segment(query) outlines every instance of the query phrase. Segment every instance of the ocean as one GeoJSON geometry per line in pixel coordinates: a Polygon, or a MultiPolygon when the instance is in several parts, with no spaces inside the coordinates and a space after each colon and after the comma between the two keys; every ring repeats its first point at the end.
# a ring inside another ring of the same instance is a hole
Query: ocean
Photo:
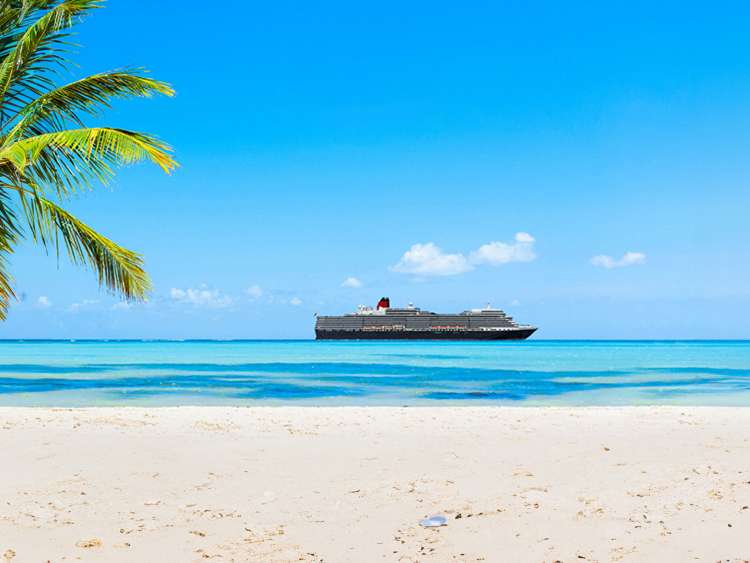
{"type": "Polygon", "coordinates": [[[651,405],[750,405],[750,341],[555,341],[533,340],[516,342],[435,342],[197,341],[0,341],[0,406],[60,406],[275,405],[651,405]]]}

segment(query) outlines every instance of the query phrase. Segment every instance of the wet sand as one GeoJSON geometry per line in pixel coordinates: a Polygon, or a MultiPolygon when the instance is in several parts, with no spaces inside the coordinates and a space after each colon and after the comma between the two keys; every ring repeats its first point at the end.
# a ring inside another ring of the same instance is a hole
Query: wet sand
{"type": "Polygon", "coordinates": [[[750,408],[672,407],[548,408],[439,407],[414,408],[183,407],[179,408],[0,409],[0,561],[207,561],[514,561],[741,561],[750,558],[750,408]],[[433,513],[448,516],[447,527],[422,529],[418,520],[433,513]]]}

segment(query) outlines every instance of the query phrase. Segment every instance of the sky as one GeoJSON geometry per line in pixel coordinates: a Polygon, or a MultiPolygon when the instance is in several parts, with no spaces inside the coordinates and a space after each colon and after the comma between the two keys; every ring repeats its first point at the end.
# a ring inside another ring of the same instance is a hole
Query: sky
{"type": "Polygon", "coordinates": [[[10,263],[20,298],[0,328],[0,338],[312,338],[315,314],[340,314],[388,295],[394,305],[414,304],[438,312],[455,312],[489,303],[540,329],[535,338],[747,338],[750,313],[750,189],[750,39],[746,27],[750,6],[740,2],[460,2],[383,2],[373,5],[344,2],[225,2],[217,14],[196,1],[111,0],[76,29],[81,48],[69,78],[126,66],[143,66],[176,88],[177,97],[119,102],[96,123],[150,132],[171,143],[182,167],[170,176],[145,163],[121,170],[113,185],[77,196],[65,204],[85,221],[119,243],[143,253],[155,287],[147,303],[128,304],[100,289],[94,274],[23,242],[10,263]]]}

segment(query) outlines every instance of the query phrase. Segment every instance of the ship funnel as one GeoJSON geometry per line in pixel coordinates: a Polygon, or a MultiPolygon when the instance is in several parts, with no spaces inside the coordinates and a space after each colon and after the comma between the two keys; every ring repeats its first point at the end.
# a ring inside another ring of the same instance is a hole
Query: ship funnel
{"type": "Polygon", "coordinates": [[[390,307],[390,301],[388,297],[382,297],[379,301],[377,305],[378,310],[391,308],[390,307]]]}

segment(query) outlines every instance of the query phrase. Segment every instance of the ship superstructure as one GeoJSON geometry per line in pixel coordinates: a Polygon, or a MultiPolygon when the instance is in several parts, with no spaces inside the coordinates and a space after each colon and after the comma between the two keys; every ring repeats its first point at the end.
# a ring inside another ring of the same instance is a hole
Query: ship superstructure
{"type": "Polygon", "coordinates": [[[468,310],[458,314],[440,314],[420,309],[410,304],[404,308],[391,308],[389,298],[383,297],[375,308],[359,306],[356,312],[338,316],[318,316],[315,328],[317,339],[404,339],[455,340],[497,340],[526,339],[537,330],[534,326],[519,324],[502,310],[489,307],[468,310]]]}

